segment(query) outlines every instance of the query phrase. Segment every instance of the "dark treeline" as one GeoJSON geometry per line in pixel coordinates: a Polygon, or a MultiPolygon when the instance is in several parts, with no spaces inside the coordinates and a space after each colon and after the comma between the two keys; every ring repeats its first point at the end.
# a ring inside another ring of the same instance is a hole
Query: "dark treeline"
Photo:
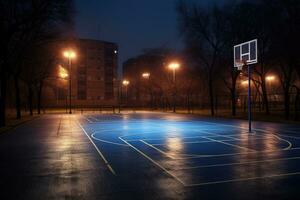
{"type": "Polygon", "coordinates": [[[28,105],[31,116],[33,113],[33,108],[37,107],[38,113],[40,113],[41,105],[41,98],[42,90],[45,78],[50,74],[55,61],[53,54],[54,48],[52,44],[54,40],[59,40],[63,35],[61,34],[70,27],[73,10],[72,7],[72,0],[0,0],[0,30],[1,34],[0,41],[0,77],[1,81],[0,112],[0,126],[4,126],[6,121],[7,97],[7,93],[13,93],[15,101],[16,115],[17,119],[21,118],[21,98],[24,98],[24,87],[25,87],[28,105]],[[12,87],[14,91],[7,89],[12,87]]]}
{"type": "MultiPolygon", "coordinates": [[[[162,48],[156,48],[154,49],[147,49],[140,55],[134,58],[127,60],[123,65],[123,78],[129,80],[130,84],[128,90],[128,105],[142,106],[146,107],[159,108],[163,107],[166,108],[171,108],[173,105],[173,100],[172,95],[176,92],[178,106],[184,106],[191,109],[191,97],[196,96],[202,99],[201,92],[203,90],[199,81],[199,74],[195,72],[195,69],[185,66],[185,56],[177,53],[170,49],[162,48]],[[181,66],[177,71],[175,89],[174,87],[172,73],[168,67],[171,62],[180,62],[181,66]],[[142,74],[146,72],[150,74],[150,78],[143,78],[142,74]]],[[[123,104],[125,101],[123,98],[123,104]]]]}
{"type": "Polygon", "coordinates": [[[230,109],[233,116],[237,114],[238,110],[245,112],[247,108],[247,87],[243,82],[248,79],[247,69],[245,66],[241,72],[234,68],[233,49],[234,45],[254,39],[258,39],[258,64],[251,65],[252,75],[252,86],[253,92],[252,99],[255,111],[264,112],[267,116],[275,112],[279,114],[283,113],[286,119],[290,118],[292,112],[295,119],[299,119],[300,91],[300,58],[298,54],[300,45],[300,0],[259,0],[255,1],[231,1],[221,5],[212,5],[205,7],[185,1],[178,1],[176,5],[178,26],[180,34],[184,39],[185,48],[179,55],[169,50],[167,55],[166,50],[162,48],[151,52],[145,52],[139,56],[124,63],[124,78],[130,79],[131,104],[144,106],[145,102],[139,103],[144,95],[150,106],[170,108],[172,104],[172,98],[173,88],[170,70],[166,69],[168,64],[173,60],[177,60],[182,65],[177,74],[176,90],[177,96],[175,101],[177,106],[189,110],[193,107],[203,109],[209,108],[210,114],[215,115],[218,109],[230,109]],[[142,80],[140,74],[144,71],[149,71],[152,75],[149,81],[142,80]],[[269,76],[273,76],[273,80],[268,80],[269,76]]]}
{"type": "Polygon", "coordinates": [[[291,94],[292,90],[296,90],[296,117],[298,117],[299,97],[299,85],[297,85],[300,75],[300,56],[298,55],[300,44],[300,1],[296,0],[258,0],[256,1],[244,1],[237,3],[232,3],[220,6],[216,5],[204,8],[195,4],[188,4],[184,1],[179,1],[177,5],[178,16],[178,20],[180,31],[184,36],[187,55],[190,63],[201,75],[205,74],[205,81],[208,91],[211,115],[214,115],[215,107],[215,94],[220,86],[216,84],[221,79],[228,89],[231,95],[232,109],[232,115],[236,115],[237,91],[236,92],[238,78],[241,74],[247,75],[244,71],[240,72],[233,68],[233,45],[257,38],[258,40],[258,63],[253,66],[254,75],[252,80],[262,98],[266,114],[270,115],[269,102],[266,86],[266,75],[271,72],[277,74],[279,77],[284,99],[284,109],[285,117],[288,119],[290,115],[291,94]]]}

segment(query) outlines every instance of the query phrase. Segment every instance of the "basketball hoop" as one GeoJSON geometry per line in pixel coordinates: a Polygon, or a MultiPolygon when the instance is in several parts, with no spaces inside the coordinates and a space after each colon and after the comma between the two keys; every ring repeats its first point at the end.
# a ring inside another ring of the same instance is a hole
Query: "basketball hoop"
{"type": "Polygon", "coordinates": [[[243,67],[245,64],[246,63],[240,60],[236,60],[235,63],[235,67],[236,67],[238,71],[242,71],[243,67]]]}
{"type": "Polygon", "coordinates": [[[237,67],[238,70],[242,70],[243,66],[247,65],[248,71],[248,111],[249,129],[249,133],[253,132],[252,131],[251,124],[252,119],[251,108],[251,74],[250,65],[258,63],[257,62],[257,39],[256,39],[235,45],[233,51],[234,49],[234,67],[237,67]]]}

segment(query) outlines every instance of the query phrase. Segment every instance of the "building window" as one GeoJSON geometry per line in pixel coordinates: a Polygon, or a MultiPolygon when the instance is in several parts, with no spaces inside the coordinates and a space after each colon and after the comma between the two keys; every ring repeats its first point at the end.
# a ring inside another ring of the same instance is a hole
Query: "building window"
{"type": "Polygon", "coordinates": [[[78,91],[78,95],[76,96],[78,96],[78,100],[86,100],[86,91],[78,91]]]}

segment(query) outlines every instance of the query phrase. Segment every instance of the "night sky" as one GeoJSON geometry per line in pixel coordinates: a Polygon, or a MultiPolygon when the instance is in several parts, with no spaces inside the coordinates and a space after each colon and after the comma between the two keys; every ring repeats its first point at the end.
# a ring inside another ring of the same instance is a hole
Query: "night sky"
{"type": "MultiPolygon", "coordinates": [[[[118,43],[119,49],[119,68],[124,61],[141,53],[143,49],[148,48],[165,47],[180,50],[183,45],[177,26],[177,14],[175,8],[175,4],[178,0],[76,0],[76,14],[75,27],[77,36],[81,38],[99,39],[118,43]]],[[[197,2],[204,4],[208,2],[213,2],[210,0],[198,0],[197,2]]],[[[197,1],[195,0],[186,0],[189,1],[197,1]]]]}

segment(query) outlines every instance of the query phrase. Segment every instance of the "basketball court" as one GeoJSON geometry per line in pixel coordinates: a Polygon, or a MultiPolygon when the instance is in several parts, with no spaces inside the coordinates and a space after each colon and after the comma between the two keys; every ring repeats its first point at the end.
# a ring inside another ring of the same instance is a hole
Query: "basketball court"
{"type": "Polygon", "coordinates": [[[150,168],[154,168],[169,178],[172,184],[177,184],[184,187],[197,188],[207,185],[215,185],[232,183],[251,184],[262,180],[274,184],[284,181],[293,182],[300,179],[300,128],[296,126],[290,126],[275,124],[268,124],[262,128],[259,123],[253,127],[253,133],[248,133],[247,121],[233,120],[215,120],[207,118],[200,118],[183,115],[178,115],[162,113],[131,113],[123,114],[83,115],[78,123],[97,151],[101,160],[105,162],[109,173],[117,177],[135,178],[130,176],[132,170],[136,173],[147,174],[150,168]],[[145,168],[139,168],[141,163],[148,166],[145,168]]]}

